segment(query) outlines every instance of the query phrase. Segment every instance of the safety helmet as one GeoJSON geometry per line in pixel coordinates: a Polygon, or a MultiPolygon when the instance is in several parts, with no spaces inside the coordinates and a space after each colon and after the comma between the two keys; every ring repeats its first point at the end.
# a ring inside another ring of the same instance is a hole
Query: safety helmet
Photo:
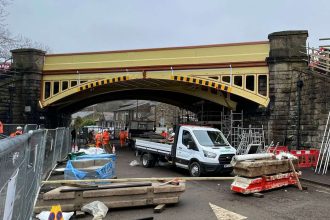
{"type": "Polygon", "coordinates": [[[19,126],[15,129],[20,130],[22,130],[22,128],[23,127],[19,126]]]}

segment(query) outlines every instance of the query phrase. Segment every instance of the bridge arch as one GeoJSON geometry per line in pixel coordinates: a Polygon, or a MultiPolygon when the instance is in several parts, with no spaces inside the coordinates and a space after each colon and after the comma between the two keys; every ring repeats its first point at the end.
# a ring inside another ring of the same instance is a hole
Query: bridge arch
{"type": "Polygon", "coordinates": [[[170,93],[183,94],[222,105],[235,110],[237,105],[237,100],[245,99],[262,106],[267,106],[269,102],[269,77],[267,64],[265,61],[269,48],[268,42],[252,42],[247,43],[171,48],[167,48],[140,50],[69,54],[47,55],[44,64],[40,105],[45,108],[60,106],[71,100],[76,99],[77,101],[104,94],[110,95],[119,92],[140,90],[161,91],[170,93]]]}

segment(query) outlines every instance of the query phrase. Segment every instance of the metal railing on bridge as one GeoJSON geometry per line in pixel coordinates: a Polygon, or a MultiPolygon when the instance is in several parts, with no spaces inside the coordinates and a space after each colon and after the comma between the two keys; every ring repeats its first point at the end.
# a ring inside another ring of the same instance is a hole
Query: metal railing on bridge
{"type": "Polygon", "coordinates": [[[33,126],[27,128],[30,132],[11,138],[0,139],[0,219],[4,219],[8,220],[13,219],[17,220],[24,219],[30,219],[32,215],[35,202],[41,185],[41,181],[47,177],[49,172],[56,166],[57,162],[65,157],[69,151],[71,136],[68,128],[47,129],[31,130],[33,126]]]}

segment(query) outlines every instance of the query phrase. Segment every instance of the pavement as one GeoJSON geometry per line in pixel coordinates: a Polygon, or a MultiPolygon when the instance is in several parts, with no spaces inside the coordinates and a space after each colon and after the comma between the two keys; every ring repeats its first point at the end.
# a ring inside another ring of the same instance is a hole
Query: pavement
{"type": "MultiPolygon", "coordinates": [[[[303,182],[304,181],[321,185],[330,188],[330,170],[328,170],[327,174],[323,175],[315,173],[315,168],[304,168],[299,170],[303,171],[302,172],[302,177],[300,178],[303,182]]],[[[322,173],[321,171],[320,173],[322,173]]]]}

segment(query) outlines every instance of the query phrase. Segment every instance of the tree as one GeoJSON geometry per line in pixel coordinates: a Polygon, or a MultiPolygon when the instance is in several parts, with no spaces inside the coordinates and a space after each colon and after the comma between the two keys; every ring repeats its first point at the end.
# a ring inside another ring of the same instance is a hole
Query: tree
{"type": "Polygon", "coordinates": [[[83,121],[81,125],[82,127],[85,126],[96,125],[95,121],[91,119],[87,119],[83,120],[83,121]]]}
{"type": "Polygon", "coordinates": [[[74,127],[78,129],[83,127],[86,126],[92,125],[96,125],[95,121],[92,119],[85,118],[81,118],[79,115],[75,120],[74,123],[74,127]]]}
{"type": "Polygon", "coordinates": [[[10,50],[15,49],[32,47],[33,48],[40,49],[49,52],[50,48],[34,41],[21,35],[14,35],[8,30],[6,22],[6,18],[8,14],[7,10],[6,12],[6,7],[13,1],[11,0],[0,0],[0,61],[5,61],[10,59],[11,55],[11,54],[10,50]]]}
{"type": "Polygon", "coordinates": [[[79,115],[74,121],[74,127],[76,128],[80,128],[83,122],[83,120],[79,115]]]}

